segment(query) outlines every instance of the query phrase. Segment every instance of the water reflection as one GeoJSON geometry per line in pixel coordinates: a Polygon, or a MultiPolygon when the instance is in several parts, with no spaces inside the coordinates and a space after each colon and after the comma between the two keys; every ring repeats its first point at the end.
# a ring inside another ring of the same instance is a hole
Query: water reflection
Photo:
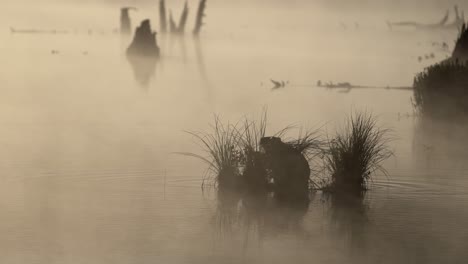
{"type": "Polygon", "coordinates": [[[136,30],[135,35],[132,42],[127,50],[127,57],[133,69],[136,79],[143,87],[147,88],[151,78],[155,75],[156,60],[159,59],[160,51],[156,38],[156,33],[151,28],[150,20],[146,19],[147,20],[142,21],[140,25],[136,30]]]}
{"type": "Polygon", "coordinates": [[[322,197],[327,209],[328,215],[330,219],[331,230],[333,234],[339,238],[338,241],[345,241],[345,247],[350,249],[354,252],[360,252],[366,248],[365,234],[369,232],[365,231],[369,225],[368,211],[369,207],[365,202],[366,193],[362,192],[350,192],[346,193],[324,193],[322,197]]]}
{"type": "Polygon", "coordinates": [[[144,90],[148,90],[149,85],[152,79],[154,79],[156,72],[156,68],[157,60],[152,58],[148,58],[141,56],[127,56],[127,59],[133,71],[135,79],[144,90]]]}
{"type": "Polygon", "coordinates": [[[455,120],[445,121],[425,116],[419,118],[414,130],[413,147],[413,151],[418,160],[426,163],[427,167],[434,166],[443,161],[452,163],[453,165],[460,162],[460,157],[464,157],[468,156],[468,151],[466,147],[466,135],[468,132],[468,126],[463,122],[453,121],[455,120]]]}
{"type": "Polygon", "coordinates": [[[246,248],[249,244],[250,239],[259,243],[267,239],[284,234],[292,234],[296,237],[303,238],[308,238],[308,233],[303,224],[303,220],[308,211],[310,202],[308,200],[302,203],[293,203],[279,202],[269,193],[242,193],[235,191],[218,191],[218,204],[215,216],[216,227],[218,236],[227,239],[234,237],[236,233],[242,234],[243,247],[246,248]]]}

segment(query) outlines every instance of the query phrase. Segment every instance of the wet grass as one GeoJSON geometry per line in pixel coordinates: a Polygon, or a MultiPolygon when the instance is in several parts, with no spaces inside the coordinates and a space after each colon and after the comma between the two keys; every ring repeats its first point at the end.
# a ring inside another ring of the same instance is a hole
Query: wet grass
{"type": "Polygon", "coordinates": [[[323,188],[325,190],[337,191],[346,190],[360,191],[366,190],[373,174],[377,171],[386,172],[381,163],[392,155],[387,145],[390,139],[388,136],[388,130],[384,129],[379,129],[376,124],[376,118],[369,114],[363,113],[357,113],[350,116],[346,123],[345,128],[340,132],[331,140],[329,140],[328,145],[324,152],[323,158],[325,171],[329,176],[329,180],[323,188]]]}

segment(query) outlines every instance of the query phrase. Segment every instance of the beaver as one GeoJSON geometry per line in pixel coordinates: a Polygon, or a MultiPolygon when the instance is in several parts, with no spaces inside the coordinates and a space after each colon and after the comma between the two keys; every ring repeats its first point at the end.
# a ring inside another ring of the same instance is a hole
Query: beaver
{"type": "Polygon", "coordinates": [[[265,165],[269,171],[275,197],[285,200],[307,199],[309,188],[310,168],[307,160],[301,152],[290,145],[285,143],[278,137],[263,137],[260,141],[260,146],[264,153],[265,165]]]}

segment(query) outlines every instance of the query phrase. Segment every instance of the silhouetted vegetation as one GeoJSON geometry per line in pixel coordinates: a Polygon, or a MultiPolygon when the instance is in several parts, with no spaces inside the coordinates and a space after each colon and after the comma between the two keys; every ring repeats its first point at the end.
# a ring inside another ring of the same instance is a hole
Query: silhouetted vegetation
{"type": "Polygon", "coordinates": [[[422,72],[416,75],[413,85],[414,93],[414,105],[417,110],[423,114],[433,117],[448,119],[462,117],[468,114],[468,44],[468,27],[463,23],[454,49],[452,53],[452,57],[440,63],[431,66],[427,68],[422,72]]]}
{"type": "Polygon", "coordinates": [[[257,122],[245,119],[242,125],[221,124],[219,118],[215,118],[215,122],[212,133],[190,132],[201,144],[207,155],[206,156],[190,153],[181,153],[183,154],[199,158],[208,164],[216,183],[219,188],[241,188],[246,191],[262,192],[273,191],[276,197],[285,200],[293,197],[305,199],[309,190],[310,170],[307,159],[320,152],[319,147],[319,141],[315,131],[306,133],[295,139],[283,142],[281,138],[290,127],[284,129],[275,134],[275,137],[266,137],[267,118],[265,112],[257,122]]]}
{"type": "Polygon", "coordinates": [[[270,137],[266,137],[266,114],[258,121],[245,120],[243,125],[223,125],[217,117],[211,133],[198,133],[190,132],[201,144],[207,155],[202,155],[190,153],[180,153],[190,156],[196,157],[207,163],[219,188],[239,189],[249,192],[272,192],[276,199],[282,201],[306,201],[310,189],[317,189],[339,191],[365,191],[371,176],[377,170],[385,172],[380,163],[392,155],[387,146],[388,141],[387,130],[377,128],[375,118],[365,113],[359,113],[350,117],[344,130],[331,140],[326,143],[321,139],[317,130],[301,134],[297,139],[283,141],[284,134],[292,128],[290,126],[270,137]],[[318,182],[311,181],[311,174],[318,174],[320,167],[327,177],[318,182]]]}
{"type": "Polygon", "coordinates": [[[377,128],[375,118],[368,114],[364,113],[358,113],[349,117],[349,119],[343,131],[339,132],[337,136],[328,142],[328,146],[324,153],[325,171],[331,176],[330,181],[324,188],[332,191],[343,190],[348,191],[365,190],[370,179],[373,173],[377,171],[386,172],[381,165],[382,161],[390,157],[392,153],[387,146],[389,139],[387,135],[388,130],[377,128]]]}
{"type": "Polygon", "coordinates": [[[429,67],[415,77],[414,84],[414,106],[423,114],[435,117],[446,118],[450,118],[468,114],[468,64],[461,62],[457,61],[449,61],[437,64],[429,67]]]}
{"type": "Polygon", "coordinates": [[[247,188],[254,190],[266,190],[268,185],[268,173],[267,173],[265,161],[261,152],[260,139],[265,137],[267,124],[266,112],[264,113],[258,122],[252,121],[245,119],[244,122],[243,133],[240,138],[241,150],[241,162],[244,166],[242,176],[247,188]]]}
{"type": "Polygon", "coordinates": [[[452,54],[452,58],[461,61],[466,62],[468,58],[468,28],[467,26],[464,22],[461,27],[459,35],[455,45],[455,47],[452,54]]]}
{"type": "Polygon", "coordinates": [[[212,125],[212,133],[204,132],[187,132],[196,138],[207,155],[202,155],[191,153],[180,153],[182,154],[198,158],[208,164],[211,175],[215,175],[214,182],[221,188],[239,188],[241,176],[240,169],[240,159],[241,161],[239,146],[241,146],[241,139],[239,135],[239,131],[236,126],[231,124],[223,125],[218,117],[215,117],[214,125],[212,125]]]}

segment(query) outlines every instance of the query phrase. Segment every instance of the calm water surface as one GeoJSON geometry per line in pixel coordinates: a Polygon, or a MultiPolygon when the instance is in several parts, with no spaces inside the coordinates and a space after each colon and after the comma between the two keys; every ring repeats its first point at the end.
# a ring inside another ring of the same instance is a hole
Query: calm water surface
{"type": "MultiPolygon", "coordinates": [[[[123,53],[129,40],[111,33],[118,20],[117,6],[63,5],[37,9],[10,4],[10,14],[0,20],[5,27],[0,33],[2,65],[0,79],[0,259],[2,263],[88,263],[394,263],[466,263],[468,238],[468,177],[466,129],[412,116],[411,91],[378,89],[328,90],[314,87],[317,81],[347,81],[357,85],[384,86],[410,86],[415,73],[448,55],[432,45],[433,41],[452,43],[457,32],[434,32],[388,31],[381,15],[368,13],[345,14],[318,6],[292,7],[257,5],[236,7],[214,3],[208,9],[207,26],[199,42],[158,36],[163,55],[146,86],[140,85],[123,53]],[[246,199],[241,204],[236,194],[218,196],[215,190],[200,189],[207,167],[198,161],[173,153],[201,151],[185,130],[208,130],[214,114],[219,114],[223,120],[234,122],[245,116],[256,117],[267,107],[270,133],[290,124],[299,124],[309,128],[323,126],[331,135],[351,111],[364,109],[379,116],[379,124],[392,129],[396,139],[391,145],[396,155],[384,163],[389,176],[377,175],[369,192],[361,199],[345,199],[314,193],[308,208],[297,209],[278,206],[269,201],[246,199]],[[10,34],[8,26],[66,29],[74,31],[66,35],[10,34]],[[287,88],[272,91],[269,78],[290,81],[287,88]],[[434,52],[436,58],[418,62],[416,57],[434,52]],[[347,24],[346,31],[339,22],[347,24]]],[[[146,17],[155,18],[156,10],[143,9],[133,15],[134,23],[146,17]]],[[[170,5],[179,14],[180,3],[170,5]]]]}

